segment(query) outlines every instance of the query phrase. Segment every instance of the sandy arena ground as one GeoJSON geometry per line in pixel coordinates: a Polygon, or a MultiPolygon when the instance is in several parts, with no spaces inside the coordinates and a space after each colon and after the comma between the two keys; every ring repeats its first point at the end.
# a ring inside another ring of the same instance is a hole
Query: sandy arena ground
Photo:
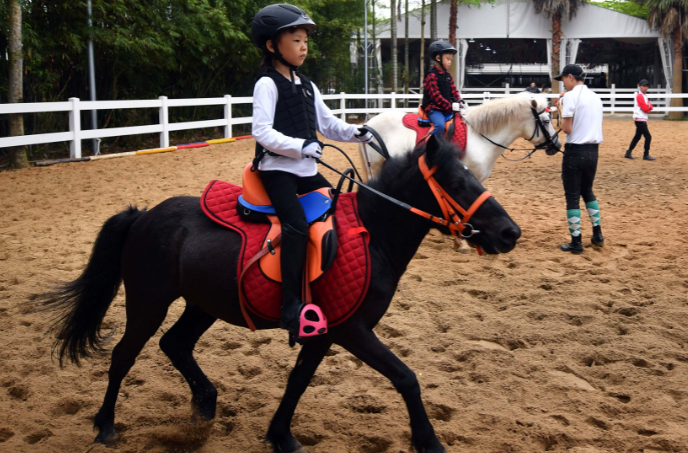
{"type": "MultiPolygon", "coordinates": [[[[375,331],[417,373],[434,427],[449,452],[688,452],[688,242],[684,230],[688,221],[688,192],[686,150],[688,123],[651,122],[654,162],[621,159],[634,130],[632,121],[607,121],[595,189],[600,202],[606,245],[602,250],[589,247],[590,223],[583,219],[585,254],[576,257],[557,250],[567,236],[560,171],[561,155],[549,158],[540,152],[522,163],[499,160],[488,186],[524,231],[516,249],[507,255],[481,257],[453,252],[450,240],[431,232],[407,270],[390,310],[375,331]]],[[[240,171],[253,154],[253,140],[201,149],[0,173],[0,450],[4,452],[109,452],[103,445],[89,449],[94,435],[91,425],[106,390],[109,356],[87,360],[81,369],[71,365],[62,370],[50,358],[51,337],[47,334],[48,318],[20,305],[33,293],[48,289],[52,282],[76,278],[87,261],[94,238],[105,220],[128,205],[153,206],[174,195],[200,195],[209,179],[240,183],[240,171]]],[[[219,390],[218,418],[203,426],[189,424],[190,391],[158,347],[159,336],[180,316],[184,301],[176,301],[160,332],[146,346],[122,387],[116,410],[120,452],[270,452],[262,440],[298,351],[288,348],[284,331],[252,333],[217,322],[195,348],[198,361],[219,390]]],[[[312,452],[408,452],[410,435],[406,407],[388,381],[336,346],[320,367],[295,416],[292,432],[312,452]]],[[[114,329],[117,341],[125,328],[124,291],[120,291],[105,319],[105,330],[114,329]]],[[[344,168],[344,160],[329,150],[326,160],[344,168]]],[[[344,147],[355,155],[354,144],[344,147]]]]}

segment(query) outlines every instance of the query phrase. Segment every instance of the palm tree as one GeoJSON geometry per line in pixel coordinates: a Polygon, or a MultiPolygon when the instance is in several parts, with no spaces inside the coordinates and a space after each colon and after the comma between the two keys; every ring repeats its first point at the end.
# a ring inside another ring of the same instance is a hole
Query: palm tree
{"type": "MultiPolygon", "coordinates": [[[[664,37],[673,37],[674,55],[672,91],[675,93],[682,93],[682,75],[683,69],[682,44],[683,38],[688,32],[688,27],[686,13],[688,9],[688,0],[635,0],[635,2],[648,8],[647,22],[651,28],[659,30],[664,37]]],[[[669,112],[669,119],[679,119],[683,117],[683,112],[669,112]]],[[[683,107],[682,99],[671,99],[671,107],[683,107]]]]}
{"type": "Polygon", "coordinates": [[[391,27],[392,55],[392,62],[393,82],[392,91],[397,93],[398,89],[398,59],[397,36],[397,26],[396,5],[396,0],[390,0],[390,5],[391,13],[390,17],[391,27]]]}
{"type": "Polygon", "coordinates": [[[421,22],[420,55],[420,88],[419,92],[422,94],[423,92],[424,75],[424,70],[425,60],[424,62],[425,54],[425,35],[424,37],[425,29],[425,0],[421,0],[421,13],[420,18],[421,22]]]}
{"type": "MultiPolygon", "coordinates": [[[[23,60],[22,37],[22,12],[19,0],[10,0],[9,5],[9,24],[10,28],[9,39],[9,86],[8,99],[9,103],[18,103],[23,102],[23,60]]],[[[29,166],[25,146],[20,146],[12,149],[10,154],[11,160],[10,164],[15,168],[24,168],[29,166]]],[[[19,136],[24,135],[23,114],[10,114],[10,136],[19,136]]]]}
{"type": "Polygon", "coordinates": [[[431,0],[430,6],[431,14],[431,41],[433,42],[437,40],[437,0],[431,0]]]}
{"type": "MultiPolygon", "coordinates": [[[[552,19],[552,74],[557,76],[560,72],[560,56],[562,31],[561,28],[561,22],[563,18],[572,19],[576,14],[578,7],[588,0],[533,0],[536,13],[545,15],[545,17],[552,19]]],[[[552,80],[552,92],[556,93],[559,92],[559,82],[552,80]]]]}
{"type": "MultiPolygon", "coordinates": [[[[404,93],[408,95],[409,89],[409,26],[409,0],[405,0],[405,24],[404,47],[405,45],[404,54],[404,62],[405,62],[403,75],[402,77],[404,85],[404,93]]],[[[408,98],[406,98],[404,102],[404,107],[408,107],[408,98]]]]}

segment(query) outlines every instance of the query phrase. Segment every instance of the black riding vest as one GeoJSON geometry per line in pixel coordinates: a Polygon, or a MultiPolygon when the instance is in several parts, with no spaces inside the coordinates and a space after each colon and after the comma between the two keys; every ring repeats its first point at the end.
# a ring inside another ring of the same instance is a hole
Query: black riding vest
{"type": "MultiPolygon", "coordinates": [[[[441,95],[450,103],[456,101],[453,99],[451,85],[453,79],[448,71],[440,73],[435,65],[428,73],[435,73],[437,80],[438,88],[441,95]]],[[[422,105],[423,109],[429,105],[433,103],[429,93],[425,90],[423,97],[423,101],[422,105]]]]}
{"type": "MultiPolygon", "coordinates": [[[[296,73],[301,81],[301,85],[295,85],[295,91],[291,81],[272,68],[260,77],[271,77],[275,83],[278,93],[278,99],[275,110],[273,129],[289,137],[308,139],[317,139],[317,120],[315,106],[315,96],[312,83],[302,74],[296,73]]],[[[254,160],[254,166],[258,165],[265,153],[275,156],[279,155],[266,150],[262,145],[256,142],[256,160],[254,160]]]]}

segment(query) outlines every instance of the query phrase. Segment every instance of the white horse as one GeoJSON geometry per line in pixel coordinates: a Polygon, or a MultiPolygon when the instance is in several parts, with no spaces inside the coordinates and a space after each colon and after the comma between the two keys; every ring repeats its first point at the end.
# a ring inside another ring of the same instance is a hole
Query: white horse
{"type": "MultiPolygon", "coordinates": [[[[551,116],[547,109],[548,104],[546,96],[523,93],[516,96],[494,100],[483,105],[472,107],[463,114],[468,123],[466,152],[463,162],[482,184],[489,177],[499,156],[505,151],[494,143],[507,147],[519,137],[528,140],[534,145],[546,145],[546,154],[554,155],[561,145],[551,121],[551,116]],[[543,126],[551,139],[548,143],[546,134],[542,131],[543,126]],[[542,124],[539,126],[536,116],[542,124]]],[[[387,111],[365,123],[377,132],[385,143],[390,156],[397,156],[409,152],[415,148],[416,132],[402,125],[402,118],[407,113],[398,111],[387,111]]],[[[359,152],[363,167],[366,168],[367,178],[376,177],[384,161],[384,157],[367,145],[359,145],[359,152]]]]}

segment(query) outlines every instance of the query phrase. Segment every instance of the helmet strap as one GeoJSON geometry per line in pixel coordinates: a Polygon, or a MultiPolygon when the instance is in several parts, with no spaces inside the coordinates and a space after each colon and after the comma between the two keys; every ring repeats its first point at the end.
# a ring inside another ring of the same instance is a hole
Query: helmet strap
{"type": "Polygon", "coordinates": [[[276,51],[272,52],[267,48],[268,52],[272,54],[273,58],[277,60],[289,68],[291,84],[292,84],[292,93],[297,93],[295,81],[295,71],[298,70],[298,66],[295,66],[285,60],[281,53],[279,51],[278,46],[275,39],[272,39],[273,47],[276,51]]]}

